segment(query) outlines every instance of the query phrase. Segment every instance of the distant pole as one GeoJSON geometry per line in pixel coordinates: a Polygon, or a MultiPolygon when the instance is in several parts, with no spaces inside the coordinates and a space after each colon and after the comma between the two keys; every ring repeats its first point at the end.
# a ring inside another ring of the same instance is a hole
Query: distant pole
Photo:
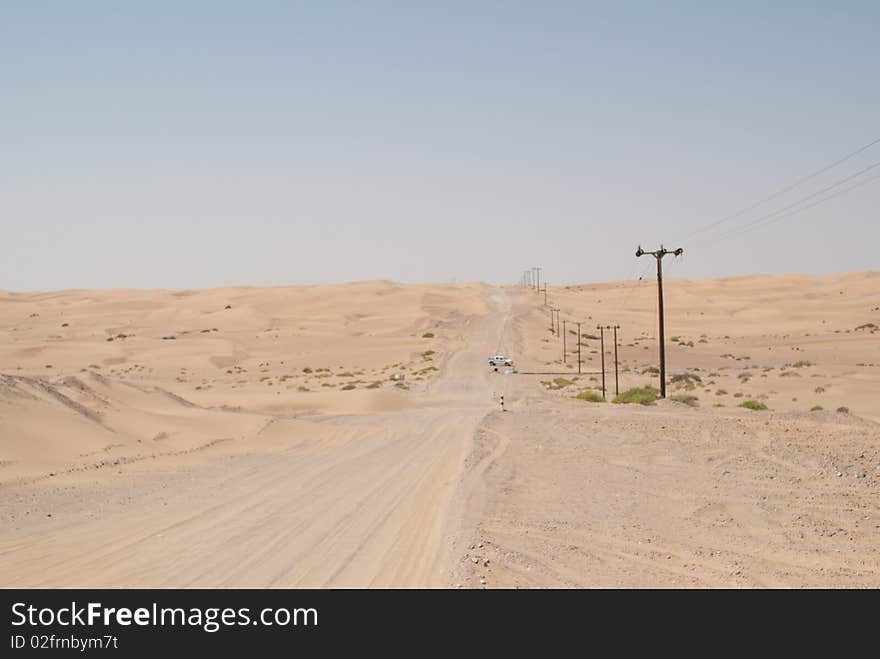
{"type": "Polygon", "coordinates": [[[581,324],[579,321],[577,324],[577,332],[578,356],[578,374],[581,375],[581,324]]]}
{"type": "Polygon", "coordinates": [[[614,333],[614,350],[615,372],[615,396],[619,395],[619,386],[618,363],[618,345],[617,330],[619,329],[619,325],[615,324],[613,327],[614,333]]]}
{"type": "Polygon", "coordinates": [[[551,334],[555,334],[554,321],[554,313],[552,308],[550,308],[550,314],[551,324],[550,328],[551,330],[551,334]]]}
{"type": "Polygon", "coordinates": [[[566,322],[567,321],[563,320],[562,332],[563,344],[563,364],[567,363],[566,362],[566,322]]]}
{"type": "Polygon", "coordinates": [[[535,267],[536,273],[536,291],[540,293],[540,271],[543,269],[539,267],[535,267]]]}
{"type": "Polygon", "coordinates": [[[596,328],[600,329],[600,348],[602,371],[602,391],[603,399],[607,398],[606,397],[606,380],[605,375],[604,342],[604,327],[598,324],[596,328]]]}
{"type": "Polygon", "coordinates": [[[619,395],[619,384],[618,361],[618,348],[617,331],[620,326],[616,324],[606,326],[606,329],[612,329],[614,333],[614,358],[615,380],[615,389],[616,395],[619,395]]]}
{"type": "Polygon", "coordinates": [[[668,254],[679,256],[683,253],[683,249],[679,248],[672,251],[667,250],[661,245],[659,250],[648,252],[644,251],[639,245],[635,256],[640,257],[645,254],[649,254],[655,257],[657,264],[658,296],[659,328],[660,378],[660,394],[661,398],[666,398],[666,388],[665,339],[665,332],[662,279],[662,258],[668,254]]]}
{"type": "Polygon", "coordinates": [[[545,280],[544,287],[544,306],[547,306],[548,302],[547,297],[547,284],[545,280]]]}
{"type": "Polygon", "coordinates": [[[560,332],[560,313],[561,309],[560,308],[556,308],[556,328],[557,336],[559,336],[560,332]]]}

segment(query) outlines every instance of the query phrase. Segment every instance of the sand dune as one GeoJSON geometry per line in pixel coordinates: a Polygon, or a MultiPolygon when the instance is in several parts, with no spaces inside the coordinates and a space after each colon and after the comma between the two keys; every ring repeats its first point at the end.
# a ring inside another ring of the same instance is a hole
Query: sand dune
{"type": "Polygon", "coordinates": [[[573,395],[600,386],[598,324],[620,323],[621,388],[656,384],[656,290],[652,280],[554,288],[549,293],[571,330],[582,321],[582,373],[577,375],[577,336],[568,332],[564,362],[561,338],[551,334],[542,294],[514,287],[402,285],[379,281],[343,285],[182,291],[68,291],[30,294],[0,293],[0,584],[31,586],[696,586],[880,586],[880,453],[880,296],[877,272],[827,277],[754,277],[699,281],[669,279],[666,293],[670,394],[696,397],[687,404],[668,400],[649,407],[584,402],[573,395]],[[501,351],[515,357],[520,374],[505,375],[486,368],[485,356],[501,351]],[[737,407],[745,399],[765,403],[764,413],[737,407]],[[496,411],[503,392],[510,412],[496,411]]]}

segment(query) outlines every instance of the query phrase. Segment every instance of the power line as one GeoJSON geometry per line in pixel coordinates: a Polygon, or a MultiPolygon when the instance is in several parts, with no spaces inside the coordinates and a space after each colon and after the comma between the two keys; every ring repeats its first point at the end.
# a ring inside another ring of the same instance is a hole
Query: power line
{"type": "MultiPolygon", "coordinates": [[[[766,226],[817,206],[852,191],[876,180],[880,180],[880,174],[864,179],[850,186],[800,208],[795,209],[780,216],[772,218],[762,224],[748,228],[744,228],[738,233],[747,233],[756,229],[766,226]]],[[[710,244],[714,244],[738,232],[735,231],[720,235],[717,240],[710,244]]]]}
{"type": "Polygon", "coordinates": [[[713,228],[723,223],[740,217],[771,201],[780,197],[807,182],[847,161],[865,151],[880,142],[880,138],[877,138],[829,164],[799,179],[793,183],[752,204],[702,227],[698,228],[677,242],[682,242],[713,228]]]}
{"type": "MultiPolygon", "coordinates": [[[[778,219],[780,215],[785,214],[785,216],[798,212],[823,202],[817,202],[789,213],[785,211],[791,211],[805,202],[842,185],[880,166],[880,161],[879,161],[868,166],[857,172],[835,182],[782,208],[757,218],[749,222],[718,237],[718,241],[729,236],[755,228],[759,225],[769,224],[778,219]]],[[[844,192],[840,190],[839,194],[829,196],[824,201],[828,200],[844,192]]],[[[845,191],[860,187],[861,183],[845,191]]],[[[863,182],[872,180],[870,177],[863,182]]]]}

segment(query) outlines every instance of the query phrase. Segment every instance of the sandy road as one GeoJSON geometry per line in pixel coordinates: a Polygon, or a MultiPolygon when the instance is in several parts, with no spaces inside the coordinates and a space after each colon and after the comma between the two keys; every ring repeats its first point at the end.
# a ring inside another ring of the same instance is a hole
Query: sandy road
{"type": "Polygon", "coordinates": [[[318,417],[309,420],[277,419],[258,440],[197,457],[157,460],[102,475],[102,481],[36,484],[6,491],[6,504],[30,512],[0,536],[0,584],[7,586],[155,586],[159,587],[446,586],[455,533],[460,526],[461,487],[475,429],[494,403],[484,360],[495,348],[510,305],[498,293],[495,313],[472,320],[465,348],[451,355],[425,394],[415,395],[411,409],[318,417]]]}

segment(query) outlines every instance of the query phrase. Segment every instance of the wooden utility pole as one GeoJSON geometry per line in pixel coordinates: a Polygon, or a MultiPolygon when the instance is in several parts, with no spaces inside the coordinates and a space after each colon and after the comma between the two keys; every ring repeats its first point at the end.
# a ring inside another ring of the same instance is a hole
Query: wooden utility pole
{"type": "Polygon", "coordinates": [[[535,268],[536,274],[536,291],[540,293],[540,272],[542,268],[538,267],[535,268]]]}
{"type": "Polygon", "coordinates": [[[547,306],[548,302],[547,295],[547,283],[545,280],[544,287],[544,306],[547,306]]]}
{"type": "Polygon", "coordinates": [[[617,330],[619,329],[619,325],[614,325],[614,348],[615,370],[615,388],[616,396],[620,395],[619,394],[619,377],[618,354],[618,347],[617,330]]]}
{"type": "Polygon", "coordinates": [[[551,327],[550,325],[551,333],[551,334],[555,334],[554,319],[554,311],[552,307],[548,310],[550,311],[551,327]]]}
{"type": "Polygon", "coordinates": [[[581,324],[579,321],[577,324],[577,332],[578,356],[578,374],[581,374],[581,324]]]}
{"type": "Polygon", "coordinates": [[[653,251],[645,251],[639,246],[636,252],[637,257],[647,254],[654,256],[656,260],[657,264],[658,296],[659,328],[660,380],[660,394],[661,398],[666,398],[665,337],[664,314],[663,299],[662,276],[662,258],[668,254],[679,256],[683,253],[683,249],[679,248],[672,251],[667,250],[661,245],[659,250],[653,251]]]}
{"type": "Polygon", "coordinates": [[[618,345],[617,330],[621,327],[616,324],[612,326],[607,326],[608,329],[613,329],[614,347],[614,358],[615,380],[615,395],[619,395],[619,378],[618,355],[618,345]]]}
{"type": "Polygon", "coordinates": [[[606,399],[606,380],[605,375],[604,342],[604,327],[598,324],[596,328],[600,330],[600,354],[601,358],[602,380],[602,391],[603,399],[606,399]]]}
{"type": "Polygon", "coordinates": [[[563,349],[563,364],[567,363],[566,362],[566,321],[562,321],[562,327],[563,349]]]}

